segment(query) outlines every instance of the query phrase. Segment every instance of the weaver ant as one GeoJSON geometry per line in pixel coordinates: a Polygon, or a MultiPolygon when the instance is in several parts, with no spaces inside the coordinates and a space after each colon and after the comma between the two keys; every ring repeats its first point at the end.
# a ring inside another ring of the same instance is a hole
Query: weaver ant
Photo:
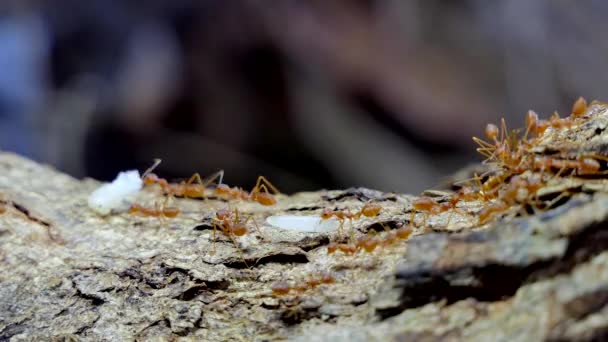
{"type": "Polygon", "coordinates": [[[166,218],[174,218],[178,216],[181,211],[179,208],[166,206],[166,205],[171,197],[167,196],[164,202],[160,206],[155,206],[155,208],[147,208],[138,204],[134,203],[130,206],[128,212],[132,215],[138,215],[148,217],[157,217],[161,219],[166,218]]]}
{"type": "Polygon", "coordinates": [[[529,177],[526,179],[520,176],[513,176],[509,182],[506,188],[500,195],[498,201],[482,209],[479,213],[479,223],[484,224],[497,214],[505,211],[515,205],[522,204],[527,204],[542,186],[541,175],[536,177],[529,177]]]}
{"type": "Polygon", "coordinates": [[[215,181],[218,180],[218,184],[222,183],[224,172],[223,170],[218,171],[203,180],[198,172],[194,174],[186,181],[178,183],[169,183],[166,179],[158,177],[157,175],[151,172],[160,164],[161,159],[155,159],[154,164],[147,170],[143,173],[142,178],[144,185],[159,185],[165,194],[181,197],[196,199],[205,199],[206,195],[207,187],[215,181]]]}
{"type": "Polygon", "coordinates": [[[232,188],[225,184],[218,184],[214,190],[216,195],[223,198],[247,200],[256,202],[263,205],[268,206],[276,204],[276,199],[273,194],[280,194],[279,190],[263,176],[259,176],[255,185],[250,192],[249,192],[237,187],[232,188]]]}
{"type": "Polygon", "coordinates": [[[362,208],[357,211],[353,212],[349,210],[334,210],[327,208],[324,209],[321,214],[321,220],[327,220],[335,216],[340,222],[339,230],[341,231],[343,225],[346,220],[350,220],[352,226],[352,221],[359,219],[363,216],[364,217],[375,217],[379,215],[382,208],[380,205],[370,202],[366,202],[362,208]]]}
{"type": "Polygon", "coordinates": [[[272,291],[275,296],[283,296],[288,294],[292,291],[296,292],[301,293],[314,289],[320,285],[325,284],[335,284],[335,279],[332,274],[326,273],[325,273],[312,277],[306,280],[301,284],[292,286],[285,282],[281,282],[275,283],[272,287],[272,291]]]}
{"type": "Polygon", "coordinates": [[[151,217],[159,217],[174,218],[179,215],[180,209],[174,207],[154,208],[153,209],[144,207],[140,205],[136,204],[132,204],[129,209],[129,213],[133,215],[139,215],[151,217]]]}
{"type": "MultiPolygon", "coordinates": [[[[456,206],[459,201],[466,198],[475,198],[478,196],[469,192],[470,189],[463,190],[463,189],[455,194],[446,202],[438,203],[430,197],[422,197],[417,199],[412,202],[412,207],[410,219],[411,224],[414,224],[414,221],[416,212],[421,212],[425,213],[424,219],[422,225],[425,225],[429,215],[437,215],[450,210],[455,211],[457,210],[456,206]]],[[[450,214],[447,224],[449,224],[452,215],[450,214]]]]}
{"type": "Polygon", "coordinates": [[[249,215],[243,222],[239,216],[239,212],[236,208],[232,211],[228,209],[221,209],[217,211],[214,218],[212,219],[213,223],[213,240],[214,238],[212,254],[215,254],[216,233],[217,229],[221,231],[230,238],[234,246],[238,248],[238,246],[234,237],[240,237],[246,235],[249,231],[247,227],[247,223],[252,220],[257,231],[261,235],[259,228],[252,215],[249,215]]]}
{"type": "Polygon", "coordinates": [[[342,244],[330,243],[327,248],[327,253],[332,254],[339,251],[347,255],[351,255],[356,253],[361,250],[365,251],[367,253],[371,253],[379,246],[389,246],[399,241],[408,239],[413,232],[412,228],[409,226],[404,226],[402,225],[394,231],[388,231],[385,236],[381,238],[366,236],[359,238],[355,244],[342,244]]]}

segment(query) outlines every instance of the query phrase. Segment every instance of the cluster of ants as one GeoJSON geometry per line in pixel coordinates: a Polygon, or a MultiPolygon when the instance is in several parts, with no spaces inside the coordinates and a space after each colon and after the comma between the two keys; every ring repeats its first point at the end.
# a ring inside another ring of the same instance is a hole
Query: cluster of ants
{"type": "MultiPolygon", "coordinates": [[[[172,183],[152,172],[161,161],[157,160],[142,176],[143,185],[149,187],[154,186],[159,187],[165,197],[164,203],[154,208],[147,208],[138,204],[132,204],[129,210],[129,214],[152,217],[165,218],[175,218],[182,212],[179,208],[167,205],[171,199],[177,197],[181,198],[200,199],[217,198],[228,201],[242,200],[256,202],[265,206],[270,206],[277,203],[275,196],[281,192],[263,176],[259,176],[255,185],[250,192],[237,187],[231,187],[223,183],[223,171],[219,171],[204,179],[196,173],[186,181],[172,183]]],[[[249,234],[248,224],[251,219],[257,231],[261,234],[257,225],[250,215],[240,213],[238,208],[217,210],[212,218],[214,246],[215,251],[216,231],[220,231],[232,240],[233,244],[238,248],[236,238],[249,234]]],[[[393,233],[387,234],[385,238],[381,239],[374,237],[364,237],[351,244],[339,244],[331,243],[328,247],[328,254],[332,254],[336,249],[349,254],[361,249],[371,253],[378,245],[388,246],[409,236],[411,229],[399,229],[393,233]]],[[[371,218],[379,215],[382,208],[379,204],[372,202],[367,202],[360,209],[353,211],[346,209],[324,209],[319,216],[321,220],[337,219],[340,223],[339,232],[347,221],[351,223],[351,236],[353,221],[364,217],[371,218]]],[[[273,287],[274,295],[283,295],[293,291],[301,293],[308,289],[313,289],[321,284],[331,284],[335,282],[334,277],[328,273],[305,280],[305,284],[291,287],[282,282],[273,287]]]]}
{"type": "Polygon", "coordinates": [[[527,112],[525,120],[526,124],[523,135],[520,135],[521,129],[508,132],[503,118],[501,122],[501,128],[493,124],[487,124],[485,131],[487,141],[474,137],[474,142],[478,144],[478,152],[486,158],[483,163],[491,166],[491,171],[480,176],[476,175],[473,179],[461,183],[469,183],[463,186],[446,200],[440,202],[428,197],[419,198],[412,203],[412,223],[416,212],[425,213],[425,220],[430,215],[435,215],[448,211],[458,211],[457,204],[462,201],[480,201],[486,205],[477,214],[479,224],[484,224],[516,207],[521,209],[530,208],[534,210],[551,207],[561,199],[561,195],[547,203],[542,203],[537,193],[548,181],[564,175],[586,177],[604,174],[600,161],[607,161],[608,158],[601,155],[581,154],[573,158],[565,158],[555,154],[548,156],[534,152],[534,148],[539,146],[540,141],[545,135],[578,126],[586,121],[585,114],[588,108],[586,100],[580,96],[573,104],[571,115],[562,118],[556,111],[548,120],[541,120],[536,112],[531,110],[527,112]]]}
{"type": "MultiPolygon", "coordinates": [[[[369,218],[378,216],[382,210],[382,206],[370,200],[356,211],[345,209],[324,209],[320,215],[320,220],[338,219],[340,232],[346,222],[350,222],[351,234],[349,241],[345,243],[331,242],[327,247],[327,255],[341,253],[345,255],[353,255],[359,252],[372,253],[380,247],[387,247],[410,238],[416,226],[425,225],[430,216],[449,212],[448,226],[453,213],[461,211],[461,202],[479,201],[484,205],[476,214],[479,226],[516,208],[550,208],[559,200],[559,196],[548,203],[540,200],[538,192],[549,180],[564,176],[590,176],[604,174],[601,166],[608,158],[596,155],[582,154],[572,158],[561,157],[557,154],[543,155],[534,151],[545,135],[572,128],[585,122],[588,105],[582,97],[573,104],[571,115],[562,118],[556,112],[547,120],[541,120],[532,109],[526,114],[525,129],[508,131],[503,118],[499,129],[495,124],[488,124],[485,130],[487,141],[474,137],[473,141],[479,145],[477,151],[486,159],[482,162],[492,167],[486,173],[456,184],[458,190],[446,198],[438,199],[424,196],[412,201],[409,221],[407,225],[399,223],[396,229],[389,229],[383,234],[367,234],[355,240],[353,233],[353,221],[364,217],[369,218]],[[418,213],[424,214],[423,222],[414,222],[418,213]]],[[[156,164],[141,177],[146,186],[157,185],[167,197],[162,208],[148,209],[135,204],[130,209],[130,214],[172,218],[180,214],[179,208],[167,206],[168,198],[177,197],[204,199],[212,197],[228,200],[252,201],[267,206],[273,205],[278,201],[275,197],[280,191],[261,175],[251,191],[222,184],[223,174],[222,170],[204,180],[196,173],[187,182],[171,183],[150,172],[156,164]]],[[[214,234],[218,229],[233,240],[249,232],[247,225],[252,217],[238,213],[238,209],[223,209],[217,211],[213,220],[214,234]]],[[[272,288],[272,294],[282,296],[292,293],[300,294],[324,284],[333,284],[336,280],[331,274],[325,273],[289,285],[285,282],[276,283],[272,288]]]]}

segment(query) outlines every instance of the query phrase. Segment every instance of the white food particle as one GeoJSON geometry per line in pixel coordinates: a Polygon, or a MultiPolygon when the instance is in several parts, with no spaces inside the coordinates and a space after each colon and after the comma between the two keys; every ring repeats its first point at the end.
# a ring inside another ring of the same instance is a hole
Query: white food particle
{"type": "Polygon", "coordinates": [[[136,170],[130,170],[132,171],[120,172],[116,178],[112,183],[105,184],[98,188],[89,196],[88,201],[89,207],[101,215],[108,215],[112,210],[116,210],[131,203],[128,202],[130,196],[138,192],[143,187],[143,182],[138,171],[136,170]]]}
{"type": "Polygon", "coordinates": [[[339,226],[339,222],[337,220],[333,219],[322,220],[320,216],[307,216],[285,215],[274,215],[276,216],[271,216],[266,219],[267,223],[277,228],[300,232],[328,232],[337,230],[339,226]]]}

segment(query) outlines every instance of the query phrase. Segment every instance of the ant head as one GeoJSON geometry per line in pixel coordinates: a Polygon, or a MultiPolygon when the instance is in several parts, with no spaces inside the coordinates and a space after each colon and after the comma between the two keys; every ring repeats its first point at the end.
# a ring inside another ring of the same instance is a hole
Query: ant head
{"type": "Polygon", "coordinates": [[[229,209],[221,209],[216,212],[216,218],[220,220],[222,220],[227,219],[230,215],[231,213],[229,209]]]}
{"type": "Polygon", "coordinates": [[[579,97],[574,103],[572,109],[572,115],[576,117],[581,116],[586,112],[587,108],[587,102],[583,97],[579,97]]]}
{"type": "Polygon", "coordinates": [[[583,158],[585,159],[581,160],[578,166],[578,170],[579,174],[593,174],[598,172],[600,168],[600,165],[598,161],[592,158],[583,158]]]}
{"type": "Polygon", "coordinates": [[[327,208],[326,208],[322,211],[321,216],[321,218],[325,220],[330,218],[332,216],[333,212],[331,209],[327,208]]]}
{"type": "Polygon", "coordinates": [[[488,124],[485,129],[485,134],[488,139],[496,141],[498,137],[499,133],[499,130],[497,126],[493,124],[488,124]]]}

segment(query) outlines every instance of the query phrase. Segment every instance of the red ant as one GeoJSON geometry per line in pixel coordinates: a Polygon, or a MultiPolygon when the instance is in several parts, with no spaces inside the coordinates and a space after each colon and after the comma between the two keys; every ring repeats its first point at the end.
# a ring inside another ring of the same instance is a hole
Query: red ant
{"type": "Polygon", "coordinates": [[[413,232],[412,227],[403,225],[394,231],[387,232],[386,236],[381,239],[374,237],[365,236],[357,240],[356,244],[342,244],[330,243],[327,248],[327,253],[332,254],[339,251],[347,255],[351,255],[356,253],[361,250],[365,251],[367,253],[372,253],[379,245],[389,246],[401,240],[407,240],[413,232]]]}
{"type": "MultiPolygon", "coordinates": [[[[555,177],[560,175],[565,169],[571,169],[576,175],[592,175],[600,173],[601,164],[596,159],[585,156],[580,156],[575,160],[561,159],[550,157],[544,157],[536,156],[533,160],[533,168],[541,171],[555,169],[559,170],[555,177]]],[[[599,158],[602,156],[597,156],[595,157],[599,158]]]]}
{"type": "Polygon", "coordinates": [[[128,213],[134,215],[139,215],[148,217],[169,218],[174,218],[178,216],[181,211],[179,208],[173,207],[167,207],[166,204],[169,201],[170,197],[166,197],[166,198],[162,205],[159,208],[158,206],[153,209],[147,208],[135,203],[130,206],[128,213]]]}
{"type": "Polygon", "coordinates": [[[276,204],[276,199],[273,194],[280,194],[279,190],[263,176],[259,176],[253,189],[249,192],[237,187],[232,188],[220,182],[215,189],[216,194],[221,197],[227,197],[231,199],[237,199],[254,201],[263,205],[268,206],[276,204]]]}
{"type": "Polygon", "coordinates": [[[379,204],[368,202],[367,201],[361,209],[353,213],[348,210],[334,210],[327,208],[324,209],[321,214],[321,220],[327,220],[335,216],[340,222],[340,232],[343,225],[346,220],[350,220],[351,224],[353,220],[359,219],[363,216],[364,217],[375,217],[379,215],[382,208],[379,204]]]}
{"type": "Polygon", "coordinates": [[[238,209],[235,208],[233,212],[228,209],[222,209],[217,211],[215,216],[213,219],[213,248],[212,255],[215,251],[216,233],[218,229],[231,239],[234,245],[238,248],[234,236],[238,237],[246,235],[249,231],[246,225],[249,220],[253,220],[255,226],[257,231],[261,234],[253,216],[249,215],[244,221],[241,221],[238,209]]]}
{"type": "Polygon", "coordinates": [[[324,273],[317,276],[312,277],[304,281],[304,283],[300,285],[291,286],[285,282],[281,282],[275,283],[272,287],[272,291],[275,296],[283,296],[288,294],[292,291],[302,293],[308,290],[314,289],[320,285],[325,284],[329,285],[335,283],[335,278],[330,273],[324,273]]]}
{"type": "MultiPolygon", "coordinates": [[[[423,225],[426,225],[426,221],[429,215],[436,215],[451,210],[456,210],[456,206],[459,201],[465,196],[469,197],[470,195],[463,190],[463,192],[459,194],[454,195],[448,202],[438,203],[430,197],[422,197],[417,199],[412,202],[412,208],[410,220],[411,224],[414,224],[414,221],[416,212],[421,212],[426,213],[424,218],[423,225]]],[[[448,225],[451,218],[451,214],[448,220],[448,225]]]]}
{"type": "Polygon", "coordinates": [[[156,159],[153,165],[143,173],[142,178],[144,185],[152,185],[156,184],[160,186],[163,191],[167,194],[177,196],[196,199],[199,198],[206,198],[206,192],[208,185],[212,184],[218,178],[221,185],[223,179],[224,171],[220,170],[204,180],[201,178],[200,174],[196,173],[190,177],[189,181],[177,183],[169,183],[166,179],[158,177],[156,174],[152,173],[153,169],[159,165],[161,161],[160,159],[156,159]]]}
{"type": "Polygon", "coordinates": [[[159,209],[158,208],[150,209],[137,204],[132,204],[129,209],[129,213],[134,215],[138,215],[153,217],[158,217],[175,218],[180,213],[180,209],[172,207],[167,207],[159,209]]]}
{"type": "Polygon", "coordinates": [[[410,237],[413,232],[412,226],[407,226],[401,225],[400,227],[393,231],[388,232],[382,240],[381,238],[380,244],[387,247],[393,245],[399,241],[406,240],[410,237]]]}

